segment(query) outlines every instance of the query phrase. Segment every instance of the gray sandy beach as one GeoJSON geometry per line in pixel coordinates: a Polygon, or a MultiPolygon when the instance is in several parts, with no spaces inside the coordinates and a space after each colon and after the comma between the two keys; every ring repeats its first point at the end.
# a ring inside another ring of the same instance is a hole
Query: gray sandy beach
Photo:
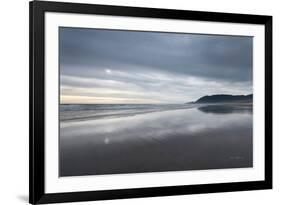
{"type": "Polygon", "coordinates": [[[60,176],[71,176],[92,175],[170,171],[193,170],[253,167],[252,115],[252,105],[203,105],[187,106],[157,107],[126,107],[119,110],[115,106],[114,111],[108,109],[91,110],[91,108],[85,111],[61,109],[59,154],[60,160],[60,176]]]}

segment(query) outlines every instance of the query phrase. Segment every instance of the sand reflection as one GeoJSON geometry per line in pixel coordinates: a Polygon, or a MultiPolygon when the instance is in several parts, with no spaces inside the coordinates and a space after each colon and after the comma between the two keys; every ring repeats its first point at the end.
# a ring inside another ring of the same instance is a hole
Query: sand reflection
{"type": "Polygon", "coordinates": [[[252,112],[247,109],[241,111],[241,109],[231,109],[227,107],[222,110],[217,107],[199,107],[195,108],[156,112],[116,118],[65,122],[61,122],[60,139],[60,176],[67,176],[128,173],[170,171],[211,169],[252,167],[252,112]]]}

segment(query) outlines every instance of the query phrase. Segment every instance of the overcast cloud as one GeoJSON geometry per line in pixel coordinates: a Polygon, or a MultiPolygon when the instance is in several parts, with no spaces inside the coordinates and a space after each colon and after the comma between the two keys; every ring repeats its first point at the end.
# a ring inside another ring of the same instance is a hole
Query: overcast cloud
{"type": "Polygon", "coordinates": [[[61,97],[62,103],[181,103],[193,101],[205,95],[220,94],[247,94],[252,93],[252,37],[182,34],[169,33],[102,30],[92,29],[60,28],[60,67],[61,97]]]}

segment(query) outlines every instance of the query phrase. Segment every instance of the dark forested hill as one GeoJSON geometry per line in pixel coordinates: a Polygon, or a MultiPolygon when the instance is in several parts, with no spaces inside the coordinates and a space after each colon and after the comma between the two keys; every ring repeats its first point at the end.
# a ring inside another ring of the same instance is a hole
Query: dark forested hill
{"type": "Polygon", "coordinates": [[[252,102],[253,98],[253,94],[247,95],[230,95],[221,94],[217,95],[213,95],[207,96],[202,97],[193,103],[224,103],[239,102],[248,103],[252,102]]]}

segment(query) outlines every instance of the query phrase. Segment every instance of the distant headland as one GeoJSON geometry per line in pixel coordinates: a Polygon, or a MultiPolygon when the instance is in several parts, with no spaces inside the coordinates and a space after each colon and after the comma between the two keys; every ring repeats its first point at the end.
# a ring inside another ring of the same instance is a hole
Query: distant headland
{"type": "Polygon", "coordinates": [[[191,102],[188,103],[252,103],[253,99],[253,94],[245,95],[232,95],[222,94],[219,94],[215,95],[210,95],[204,96],[200,98],[197,101],[191,102]]]}

